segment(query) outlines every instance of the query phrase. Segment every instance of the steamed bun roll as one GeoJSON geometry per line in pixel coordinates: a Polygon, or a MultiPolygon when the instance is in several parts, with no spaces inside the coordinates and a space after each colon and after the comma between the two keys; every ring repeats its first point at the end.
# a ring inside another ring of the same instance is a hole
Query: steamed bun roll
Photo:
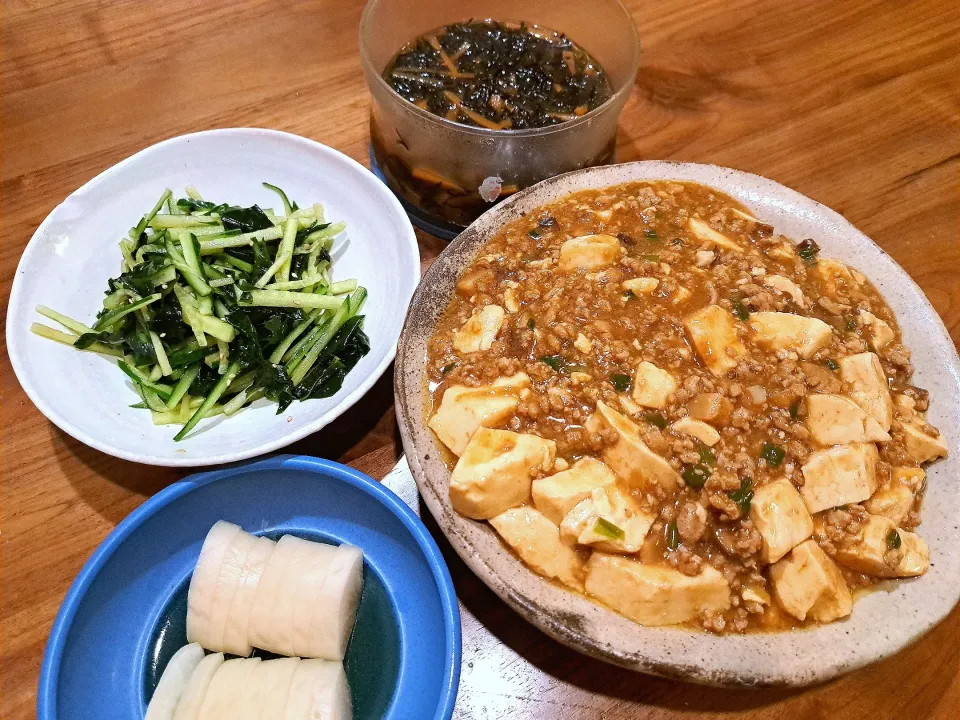
{"type": "Polygon", "coordinates": [[[217,589],[221,566],[233,540],[238,534],[243,532],[238,525],[218,520],[207,534],[191,579],[188,592],[188,609],[186,625],[187,638],[189,642],[198,644],[207,649],[217,649],[220,638],[215,636],[214,627],[216,610],[214,598],[217,589]]]}
{"type": "Polygon", "coordinates": [[[204,658],[204,651],[199,644],[193,643],[180,648],[170,659],[157,685],[146,711],[145,720],[173,720],[176,709],[194,671],[204,658]]]}

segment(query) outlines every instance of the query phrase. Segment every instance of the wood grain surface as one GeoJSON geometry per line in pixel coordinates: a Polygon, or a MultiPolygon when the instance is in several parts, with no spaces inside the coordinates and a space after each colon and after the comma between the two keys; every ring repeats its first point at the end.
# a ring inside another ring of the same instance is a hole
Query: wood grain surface
{"type": "MultiPolygon", "coordinates": [[[[630,0],[644,43],[642,70],[620,123],[618,159],[660,158],[723,164],[773,178],[841,212],[889,252],[925,290],[955,339],[960,342],[960,3],[939,1],[630,0]]],[[[362,0],[167,2],[104,0],[4,0],[0,3],[1,181],[0,305],[4,313],[19,254],[40,222],[65,196],[94,175],[146,145],[186,132],[227,126],[260,126],[286,130],[321,141],[366,163],[369,101],[356,48],[362,0]]],[[[800,692],[709,689],[620,671],[568,651],[520,620],[465,568],[431,525],[447,557],[465,612],[463,670],[456,717],[465,720],[496,718],[700,718],[730,716],[757,718],[956,718],[960,707],[960,608],[921,641],[893,658],[826,685],[800,692]]],[[[2,709],[3,720],[34,717],[37,679],[47,633],[70,582],[100,541],[135,507],[184,473],[120,461],[83,446],[54,427],[29,403],[12,372],[4,347],[0,370],[2,614],[2,709]]],[[[400,456],[389,372],[360,404],[325,431],[291,446],[291,451],[339,459],[380,478],[400,456]]],[[[424,264],[444,249],[442,241],[419,235],[424,264]]]]}

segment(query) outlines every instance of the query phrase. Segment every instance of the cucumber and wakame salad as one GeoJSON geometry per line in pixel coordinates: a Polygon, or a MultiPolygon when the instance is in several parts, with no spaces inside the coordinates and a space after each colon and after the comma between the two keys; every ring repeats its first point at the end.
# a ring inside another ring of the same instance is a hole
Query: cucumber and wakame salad
{"type": "Polygon", "coordinates": [[[103,307],[90,327],[41,305],[36,311],[66,328],[66,332],[35,323],[32,332],[76,348],[117,358],[118,367],[127,375],[141,399],[131,407],[149,410],[156,425],[181,424],[176,440],[185,438],[202,419],[222,414],[228,417],[261,398],[277,403],[280,414],[294,401],[332,396],[341,388],[345,376],[370,349],[360,313],[368,292],[353,279],[333,281],[331,250],[335,237],[345,229],[345,222],[327,222],[321,204],[300,208],[278,187],[263,183],[281,197],[283,215],[256,206],[242,207],[205,201],[193,187],[186,188],[186,197],[175,199],[169,189],[120,243],[122,274],[109,280],[103,307]]]}

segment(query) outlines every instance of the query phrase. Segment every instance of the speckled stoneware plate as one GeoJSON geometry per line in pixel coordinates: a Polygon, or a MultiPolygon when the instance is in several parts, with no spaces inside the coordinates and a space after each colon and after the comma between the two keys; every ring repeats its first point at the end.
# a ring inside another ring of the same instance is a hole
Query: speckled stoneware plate
{"type": "Polygon", "coordinates": [[[769,179],[717,166],[649,161],[582,170],[553,178],[518,194],[483,215],[454,241],[427,272],[414,296],[397,352],[396,396],[401,433],[408,460],[424,500],[454,548],[477,575],[520,614],[556,640],[596,658],[647,673],[717,685],[800,686],[823,681],[894,654],[942,620],[960,599],[960,426],[960,360],[944,325],[917,285],[888,255],[836,212],[769,179]],[[423,416],[427,395],[424,372],[427,343],[454,289],[456,278],[485,242],[505,224],[571,192],[634,181],[665,179],[700,182],[730,194],[783,234],[798,239],[812,236],[823,247],[823,255],[850,263],[871,278],[897,314],[907,346],[914,350],[915,381],[930,391],[929,421],[941,429],[952,455],[930,467],[921,534],[929,545],[932,563],[926,575],[862,597],[846,621],[795,632],[718,636],[670,627],[644,627],[534,574],[503,546],[490,526],[459,516],[450,505],[448,490],[449,474],[423,416]]]}

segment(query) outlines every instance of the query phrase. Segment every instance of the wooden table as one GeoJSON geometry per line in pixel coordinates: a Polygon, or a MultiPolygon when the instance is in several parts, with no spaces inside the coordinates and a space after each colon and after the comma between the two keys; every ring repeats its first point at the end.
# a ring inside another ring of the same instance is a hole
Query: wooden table
{"type": "MultiPolygon", "coordinates": [[[[909,2],[732,0],[632,2],[645,50],[641,74],[621,120],[617,157],[678,159],[726,165],[774,178],[840,211],[887,250],[924,289],[956,340],[960,342],[960,268],[958,178],[960,167],[960,3],[923,0],[909,2]]],[[[310,136],[366,163],[368,99],[356,49],[362,0],[147,3],[115,0],[2,0],[2,299],[4,314],[14,271],[23,247],[46,214],[79,184],[142,147],[181,133],[225,126],[265,126],[310,136]]],[[[639,718],[708,717],[734,713],[753,718],[957,718],[960,705],[960,609],[914,646],[887,661],[827,685],[801,692],[708,689],[625,672],[570,652],[520,620],[466,569],[432,526],[445,552],[464,607],[464,654],[457,718],[639,718]]],[[[123,462],[87,448],[52,426],[25,398],[2,354],[2,717],[17,720],[33,716],[38,672],[50,624],[73,577],[106,534],[140,503],[184,473],[123,462]]],[[[380,478],[392,467],[400,453],[389,372],[363,402],[326,430],[291,447],[291,451],[339,459],[380,478]]],[[[419,235],[425,265],[445,247],[442,241],[419,235]]]]}

